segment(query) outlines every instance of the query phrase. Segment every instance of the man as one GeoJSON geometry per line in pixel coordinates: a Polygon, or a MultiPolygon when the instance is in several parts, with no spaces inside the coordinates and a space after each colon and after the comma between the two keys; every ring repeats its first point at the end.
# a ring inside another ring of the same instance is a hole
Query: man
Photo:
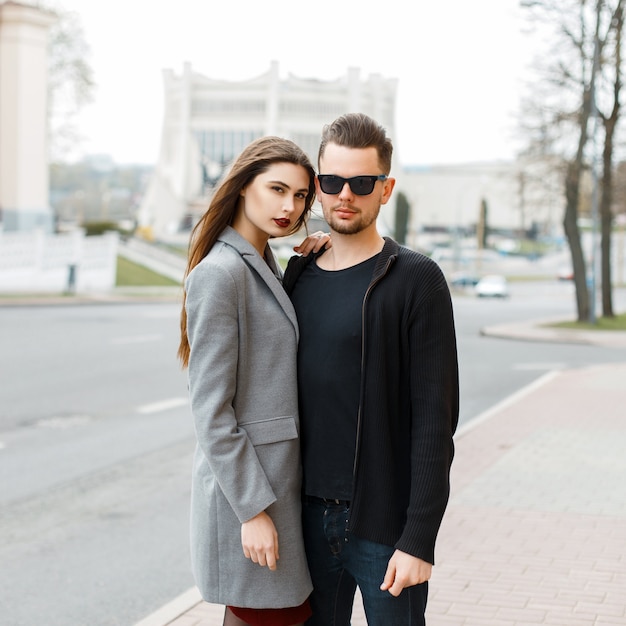
{"type": "Polygon", "coordinates": [[[283,283],[293,301],[300,326],[298,369],[304,475],[303,527],[308,561],[314,585],[310,626],[349,626],[356,585],[360,587],[369,626],[412,626],[425,624],[427,585],[434,561],[434,544],[449,497],[449,473],[453,455],[453,435],[458,421],[458,365],[452,305],[446,280],[434,261],[379,235],[376,222],[381,206],[389,201],[396,181],[390,175],[393,145],[382,127],[364,114],[346,114],[325,127],[319,151],[316,193],[331,231],[332,247],[320,254],[291,258],[283,283]]]}

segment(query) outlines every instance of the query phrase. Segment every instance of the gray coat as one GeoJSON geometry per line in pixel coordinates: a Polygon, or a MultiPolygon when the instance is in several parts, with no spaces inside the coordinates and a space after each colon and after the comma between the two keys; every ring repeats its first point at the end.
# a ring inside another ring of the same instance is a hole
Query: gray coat
{"type": "Polygon", "coordinates": [[[193,468],[191,507],[191,544],[192,568],[197,585],[205,601],[242,607],[277,608],[302,604],[312,590],[303,545],[301,523],[301,474],[296,370],[298,333],[295,311],[277,276],[281,273],[269,248],[265,251],[272,270],[251,245],[229,226],[208,254],[190,273],[186,282],[187,329],[191,350],[188,370],[191,405],[197,439],[193,468]],[[275,572],[244,558],[241,540],[241,524],[265,509],[277,527],[280,557],[275,572]]]}

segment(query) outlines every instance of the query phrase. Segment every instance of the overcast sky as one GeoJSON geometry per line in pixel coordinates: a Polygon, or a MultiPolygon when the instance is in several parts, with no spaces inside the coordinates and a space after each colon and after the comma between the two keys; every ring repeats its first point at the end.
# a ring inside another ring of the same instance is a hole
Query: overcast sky
{"type": "Polygon", "coordinates": [[[91,51],[90,61],[97,86],[94,102],[85,108],[79,119],[79,130],[84,137],[82,153],[109,153],[118,163],[152,163],[157,159],[163,108],[162,70],[169,67],[179,74],[187,61],[194,70],[214,79],[246,80],[267,72],[273,59],[279,62],[281,78],[290,73],[303,78],[336,79],[346,74],[349,67],[360,67],[362,79],[373,73],[398,80],[395,148],[401,164],[410,165],[469,162],[513,158],[516,149],[515,116],[522,87],[521,74],[529,62],[530,42],[524,34],[517,0],[316,0],[308,3],[283,0],[180,0],[159,3],[153,0],[55,0],[55,6],[78,13],[91,51]]]}

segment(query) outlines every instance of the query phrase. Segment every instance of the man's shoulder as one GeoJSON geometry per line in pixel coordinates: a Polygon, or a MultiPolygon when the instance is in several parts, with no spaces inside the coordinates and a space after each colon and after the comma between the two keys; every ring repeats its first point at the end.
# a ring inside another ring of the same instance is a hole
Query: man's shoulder
{"type": "Polygon", "coordinates": [[[398,289],[416,299],[420,301],[437,292],[449,292],[448,282],[440,266],[426,254],[396,243],[391,240],[394,244],[393,261],[390,266],[383,260],[389,269],[386,272],[383,268],[380,273],[386,278],[380,283],[388,289],[398,289]]]}
{"type": "Polygon", "coordinates": [[[323,248],[319,253],[312,253],[306,256],[298,255],[293,255],[289,260],[283,276],[283,286],[287,292],[290,294],[298,278],[307,266],[325,251],[323,248]]]}
{"type": "Polygon", "coordinates": [[[396,244],[397,247],[396,252],[397,261],[408,267],[417,267],[432,271],[436,273],[440,273],[442,268],[430,257],[423,253],[410,248],[404,245],[396,244]]]}

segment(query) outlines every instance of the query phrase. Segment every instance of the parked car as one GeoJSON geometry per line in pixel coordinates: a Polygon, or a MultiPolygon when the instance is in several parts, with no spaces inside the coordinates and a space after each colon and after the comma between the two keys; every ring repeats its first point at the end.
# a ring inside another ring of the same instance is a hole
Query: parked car
{"type": "Polygon", "coordinates": [[[475,275],[471,274],[461,273],[456,273],[451,276],[450,283],[452,287],[474,287],[479,281],[479,277],[475,275]]]}
{"type": "Polygon", "coordinates": [[[484,297],[507,298],[509,295],[508,283],[505,277],[501,275],[486,275],[478,281],[475,287],[475,292],[478,297],[484,297]]]}
{"type": "Polygon", "coordinates": [[[574,276],[573,270],[570,266],[566,266],[559,269],[557,275],[558,280],[564,281],[573,280],[574,276]]]}

